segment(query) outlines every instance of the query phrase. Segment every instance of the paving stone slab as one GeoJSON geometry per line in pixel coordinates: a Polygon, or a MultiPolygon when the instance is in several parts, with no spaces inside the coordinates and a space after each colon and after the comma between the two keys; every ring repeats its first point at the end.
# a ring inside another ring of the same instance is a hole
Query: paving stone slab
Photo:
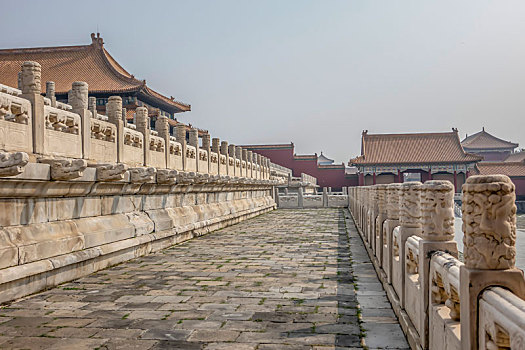
{"type": "Polygon", "coordinates": [[[104,270],[2,307],[0,311],[0,348],[57,349],[67,348],[134,349],[233,349],[237,350],[250,349],[315,349],[319,350],[360,348],[363,325],[367,330],[368,346],[381,343],[387,334],[395,340],[387,345],[407,346],[397,324],[370,262],[355,230],[346,220],[343,209],[306,209],[302,210],[278,210],[188,241],[161,251],[104,270]],[[364,324],[359,323],[357,308],[361,307],[364,324]],[[356,292],[354,286],[356,280],[360,289],[356,292]]]}

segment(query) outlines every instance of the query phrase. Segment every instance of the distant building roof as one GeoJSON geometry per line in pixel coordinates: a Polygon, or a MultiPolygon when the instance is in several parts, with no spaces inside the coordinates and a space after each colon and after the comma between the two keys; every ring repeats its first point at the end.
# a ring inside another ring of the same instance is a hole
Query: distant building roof
{"type": "Polygon", "coordinates": [[[461,143],[464,148],[470,151],[495,150],[512,150],[520,145],[518,143],[514,143],[500,139],[490,134],[483,128],[482,131],[476,133],[472,135],[466,137],[461,143]]]}
{"type": "Polygon", "coordinates": [[[385,134],[369,134],[366,130],[362,135],[362,155],[350,160],[349,165],[390,164],[407,164],[460,163],[477,162],[483,159],[479,156],[465,152],[460,143],[456,128],[452,132],[436,133],[385,134]]]}
{"type": "Polygon", "coordinates": [[[8,49],[0,50],[0,82],[6,85],[16,87],[18,83],[18,74],[23,61],[36,61],[42,65],[42,92],[45,92],[45,81],[55,81],[56,95],[66,94],[71,88],[72,81],[83,81],[88,83],[90,93],[124,93],[135,92],[149,104],[158,104],[171,113],[177,113],[191,110],[191,106],[165,96],[153,90],[147,86],[145,80],[139,80],[125,70],[109,53],[104,47],[104,43],[101,37],[91,33],[92,43],[89,45],[34,48],[8,49]]]}
{"type": "Polygon", "coordinates": [[[331,159],[326,157],[321,150],[321,154],[320,154],[317,159],[317,163],[320,165],[330,165],[334,163],[334,160],[331,159]]]}
{"type": "Polygon", "coordinates": [[[525,177],[525,162],[483,162],[477,164],[475,169],[476,169],[478,174],[483,175],[488,175],[501,174],[506,175],[510,177],[525,177]]]}
{"type": "Polygon", "coordinates": [[[242,145],[242,147],[247,149],[250,150],[255,150],[274,149],[293,149],[294,147],[293,143],[288,143],[290,144],[273,144],[253,145],[242,145]]]}
{"type": "Polygon", "coordinates": [[[521,152],[516,152],[509,155],[504,161],[505,162],[521,162],[525,161],[525,151],[519,151],[521,152]]]}

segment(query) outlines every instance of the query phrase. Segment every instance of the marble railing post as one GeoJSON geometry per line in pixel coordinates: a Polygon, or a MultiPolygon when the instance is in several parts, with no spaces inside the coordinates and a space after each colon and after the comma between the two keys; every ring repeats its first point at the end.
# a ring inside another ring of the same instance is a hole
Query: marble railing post
{"type": "Polygon", "coordinates": [[[302,187],[298,187],[298,206],[299,208],[303,208],[304,204],[303,189],[302,187]]]}
{"type": "Polygon", "coordinates": [[[143,165],[147,166],[151,164],[150,143],[150,131],[148,127],[149,123],[148,109],[145,107],[136,107],[136,130],[143,134],[143,151],[144,149],[143,165]]]}
{"type": "Polygon", "coordinates": [[[377,197],[378,197],[376,185],[369,186],[369,188],[367,201],[368,205],[367,224],[367,233],[369,244],[374,254],[373,259],[376,259],[376,255],[375,234],[375,225],[378,209],[378,204],[377,197]]]}
{"type": "Polygon", "coordinates": [[[163,138],[165,143],[165,160],[166,168],[170,168],[170,138],[169,125],[168,118],[165,116],[159,116],[157,119],[156,123],[155,128],[158,133],[159,137],[163,138]]]}
{"type": "Polygon", "coordinates": [[[123,161],[124,131],[124,125],[121,117],[122,109],[122,98],[119,96],[111,96],[108,100],[106,107],[106,112],[109,122],[116,125],[117,133],[117,162],[119,163],[123,161]]]}
{"type": "Polygon", "coordinates": [[[358,200],[359,200],[358,208],[359,212],[359,222],[360,228],[363,234],[364,243],[367,244],[367,239],[365,231],[365,227],[364,224],[365,220],[364,216],[366,203],[366,198],[365,200],[367,188],[365,186],[361,186],[358,200]]]}
{"type": "Polygon", "coordinates": [[[257,164],[259,168],[259,170],[257,174],[257,178],[260,179],[262,179],[262,156],[259,154],[256,155],[257,159],[257,164]]]}
{"type": "Polygon", "coordinates": [[[235,159],[236,161],[235,154],[235,145],[233,144],[229,144],[228,147],[228,165],[230,161],[230,159],[233,159],[233,165],[232,169],[228,169],[232,171],[231,172],[230,176],[239,176],[239,174],[237,174],[237,170],[235,164],[235,159]]]}
{"type": "MultiPolygon", "coordinates": [[[[82,153],[84,159],[89,159],[91,154],[91,113],[88,109],[88,84],[85,82],[73,82],[71,90],[68,93],[68,102],[72,107],[72,111],[80,116],[81,122],[81,130],[80,130],[82,142],[82,153]]],[[[55,107],[56,105],[56,98],[55,100],[55,107]]]]}
{"type": "Polygon", "coordinates": [[[225,168],[226,170],[225,174],[220,174],[223,175],[228,175],[233,178],[233,174],[230,174],[229,162],[228,155],[228,142],[226,141],[222,141],[220,145],[220,154],[224,155],[226,158],[226,164],[225,168]]]}
{"type": "Polygon", "coordinates": [[[454,240],[454,188],[453,184],[445,180],[431,180],[424,183],[422,187],[421,204],[422,240],[419,241],[419,260],[418,264],[419,282],[421,295],[419,299],[421,303],[420,308],[420,316],[419,325],[421,346],[425,349],[429,347],[429,301],[430,285],[432,281],[430,274],[430,261],[433,252],[440,251],[444,251],[457,258],[458,256],[457,244],[454,240]]]}
{"type": "Polygon", "coordinates": [[[243,174],[242,163],[242,147],[238,146],[235,146],[235,155],[236,159],[238,159],[240,163],[239,172],[238,176],[245,176],[245,174],[243,174]]]}
{"type": "Polygon", "coordinates": [[[248,169],[252,167],[249,166],[248,154],[248,150],[244,149],[242,151],[242,160],[245,161],[246,166],[245,171],[245,175],[243,175],[247,178],[250,178],[251,176],[251,171],[248,169]]]}
{"type": "Polygon", "coordinates": [[[207,155],[207,165],[208,173],[212,174],[211,173],[211,168],[210,164],[211,160],[211,136],[208,134],[204,134],[202,137],[202,146],[201,148],[206,151],[207,155]]]}
{"type": "Polygon", "coordinates": [[[405,244],[407,240],[410,236],[421,236],[422,227],[421,220],[421,198],[422,182],[408,182],[401,185],[402,195],[400,202],[400,221],[399,244],[399,252],[402,280],[399,298],[401,307],[405,308],[407,301],[405,298],[406,255],[405,244]]]}
{"type": "Polygon", "coordinates": [[[515,187],[510,178],[504,175],[493,175],[489,176],[470,176],[463,186],[462,214],[464,237],[464,265],[460,267],[460,303],[461,339],[462,349],[478,349],[478,333],[485,330],[478,330],[478,301],[481,294],[485,289],[491,286],[498,286],[506,288],[521,298],[525,300],[525,282],[523,271],[515,267],[516,249],[516,220],[515,187]]]}
{"type": "Polygon", "coordinates": [[[98,114],[96,106],[96,97],[88,97],[88,108],[93,116],[91,117],[97,119],[98,114]]]}
{"type": "Polygon", "coordinates": [[[45,152],[44,146],[45,128],[44,103],[44,98],[41,94],[41,66],[39,63],[31,61],[27,61],[22,64],[19,76],[20,89],[23,91],[21,97],[31,101],[32,110],[33,146],[33,152],[36,154],[44,154],[45,152]]]}
{"type": "Polygon", "coordinates": [[[51,81],[47,81],[46,84],[46,97],[50,99],[52,108],[53,107],[56,107],[57,103],[56,105],[55,85],[55,82],[51,81]]]}
{"type": "Polygon", "coordinates": [[[399,212],[400,200],[401,184],[397,183],[393,183],[388,185],[386,190],[387,194],[387,206],[386,211],[387,219],[384,223],[383,228],[383,242],[384,246],[383,259],[383,268],[387,276],[387,280],[390,285],[392,282],[392,270],[393,248],[393,229],[399,225],[399,212]]]}
{"type": "Polygon", "coordinates": [[[180,123],[176,125],[175,134],[176,132],[176,141],[181,144],[181,152],[183,165],[183,169],[186,170],[187,166],[186,151],[186,144],[187,146],[186,139],[186,126],[180,123]]]}
{"type": "Polygon", "coordinates": [[[328,194],[327,189],[328,188],[324,187],[322,189],[323,206],[324,207],[328,207],[328,194]]]}
{"type": "Polygon", "coordinates": [[[375,235],[376,255],[378,262],[379,267],[383,267],[383,230],[383,226],[384,222],[387,218],[387,185],[383,184],[378,184],[380,185],[376,185],[377,201],[377,209],[378,207],[377,217],[375,223],[375,235]]]}
{"type": "Polygon", "coordinates": [[[196,172],[202,172],[203,169],[199,169],[199,158],[200,160],[199,153],[199,144],[198,133],[198,129],[194,128],[191,128],[189,132],[188,144],[191,146],[195,147],[195,160],[196,164],[195,166],[196,172]]]}
{"type": "Polygon", "coordinates": [[[218,138],[213,138],[212,141],[211,151],[218,154],[218,155],[221,154],[220,149],[220,139],[218,138]]]}
{"type": "Polygon", "coordinates": [[[253,152],[250,150],[248,150],[247,153],[247,162],[250,162],[251,166],[251,170],[249,176],[250,178],[254,178],[253,159],[253,152]]]}

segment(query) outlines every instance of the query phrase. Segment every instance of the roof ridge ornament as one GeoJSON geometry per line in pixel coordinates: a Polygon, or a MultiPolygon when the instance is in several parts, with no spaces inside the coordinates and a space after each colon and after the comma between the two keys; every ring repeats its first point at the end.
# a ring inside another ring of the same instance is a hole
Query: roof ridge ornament
{"type": "Polygon", "coordinates": [[[99,35],[101,34],[97,32],[95,36],[95,33],[91,33],[92,45],[98,46],[102,46],[104,43],[103,38],[99,35]]]}

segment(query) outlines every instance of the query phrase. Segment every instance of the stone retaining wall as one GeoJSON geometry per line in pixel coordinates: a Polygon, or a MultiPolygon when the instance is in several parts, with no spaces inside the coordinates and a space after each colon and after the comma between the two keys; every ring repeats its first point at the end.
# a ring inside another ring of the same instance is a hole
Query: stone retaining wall
{"type": "Polygon", "coordinates": [[[156,123],[157,130],[150,130],[148,112],[144,106],[136,109],[136,124],[124,123],[122,116],[122,99],[112,95],[108,100],[106,117],[99,115],[94,108],[88,109],[88,85],[83,82],[73,82],[67,104],[58,103],[53,96],[41,96],[40,65],[35,62],[23,62],[20,77],[21,91],[13,88],[0,90],[0,304],[82,276],[104,268],[169,246],[275,209],[274,187],[285,180],[271,174],[270,160],[223,141],[219,151],[219,139],[213,139],[213,150],[209,135],[204,135],[201,144],[197,129],[190,128],[187,140],[187,125],[177,124],[176,137],[170,136],[167,117],[159,117],[156,123]]]}

